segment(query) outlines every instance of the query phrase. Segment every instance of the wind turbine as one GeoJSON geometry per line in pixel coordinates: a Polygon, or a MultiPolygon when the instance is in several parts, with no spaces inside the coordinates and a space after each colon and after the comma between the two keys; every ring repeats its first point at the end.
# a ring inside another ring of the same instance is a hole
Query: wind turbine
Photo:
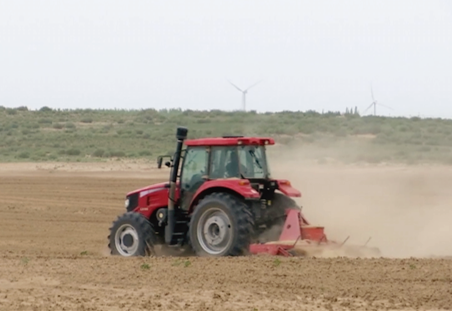
{"type": "Polygon", "coordinates": [[[371,90],[372,102],[368,108],[364,111],[364,113],[369,110],[373,105],[374,109],[374,116],[376,116],[376,106],[379,105],[387,108],[393,110],[393,108],[387,106],[379,103],[374,99],[374,97],[372,85],[371,86],[371,90]]]}
{"type": "Polygon", "coordinates": [[[247,91],[251,88],[255,86],[261,82],[263,81],[261,80],[248,87],[247,89],[243,90],[239,88],[239,87],[235,85],[230,81],[228,80],[231,85],[235,87],[235,88],[241,92],[242,92],[242,101],[243,111],[246,111],[246,97],[247,91]]]}

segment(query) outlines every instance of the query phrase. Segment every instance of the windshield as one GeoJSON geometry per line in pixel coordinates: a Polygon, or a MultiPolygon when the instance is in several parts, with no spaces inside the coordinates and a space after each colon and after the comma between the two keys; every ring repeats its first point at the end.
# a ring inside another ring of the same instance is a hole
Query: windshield
{"type": "Polygon", "coordinates": [[[268,178],[268,172],[265,153],[265,148],[262,146],[251,146],[242,146],[238,148],[238,153],[240,164],[240,171],[245,178],[268,178]]]}

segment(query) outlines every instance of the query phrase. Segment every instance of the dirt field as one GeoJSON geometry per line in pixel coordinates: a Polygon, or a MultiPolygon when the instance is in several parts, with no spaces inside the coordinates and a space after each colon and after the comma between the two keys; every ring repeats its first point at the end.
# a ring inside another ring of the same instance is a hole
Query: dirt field
{"type": "Polygon", "coordinates": [[[0,310],[309,310],[452,310],[452,260],[445,258],[428,258],[452,256],[452,190],[452,169],[440,167],[408,167],[302,166],[295,172],[292,168],[272,166],[277,177],[289,177],[304,195],[300,202],[308,219],[325,226],[330,238],[342,240],[349,236],[350,243],[364,243],[371,236],[370,246],[379,246],[385,258],[375,259],[328,258],[279,258],[259,257],[211,259],[199,258],[113,258],[108,255],[107,244],[108,228],[117,215],[124,212],[124,196],[126,192],[167,178],[168,170],[157,171],[144,164],[111,163],[103,164],[0,164],[0,310]]]}

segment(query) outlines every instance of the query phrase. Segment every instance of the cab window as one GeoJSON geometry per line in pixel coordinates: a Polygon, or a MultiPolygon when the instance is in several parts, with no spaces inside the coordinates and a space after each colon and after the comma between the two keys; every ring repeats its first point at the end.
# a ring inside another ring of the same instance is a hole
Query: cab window
{"type": "Polygon", "coordinates": [[[181,179],[182,189],[188,190],[192,187],[198,183],[203,181],[202,177],[207,173],[207,163],[208,155],[207,151],[205,147],[191,147],[186,150],[185,157],[181,179]]]}
{"type": "Polygon", "coordinates": [[[240,177],[240,173],[238,169],[238,161],[237,146],[215,146],[211,148],[210,177],[211,179],[226,178],[236,177],[240,177]]]}

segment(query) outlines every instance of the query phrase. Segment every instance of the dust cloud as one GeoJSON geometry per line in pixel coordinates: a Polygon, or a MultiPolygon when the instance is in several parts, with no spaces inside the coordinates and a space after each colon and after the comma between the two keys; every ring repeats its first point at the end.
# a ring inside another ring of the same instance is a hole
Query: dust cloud
{"type": "Polygon", "coordinates": [[[324,226],[328,239],[341,242],[350,237],[346,244],[363,245],[370,238],[368,246],[379,248],[382,256],[395,258],[414,257],[443,257],[452,256],[452,232],[450,224],[452,219],[452,191],[451,168],[435,166],[373,165],[344,164],[332,162],[320,164],[311,157],[318,152],[309,146],[296,147],[273,146],[268,149],[271,170],[273,178],[285,178],[290,180],[293,186],[302,191],[302,198],[296,200],[303,208],[303,213],[312,224],[324,226]]]}

